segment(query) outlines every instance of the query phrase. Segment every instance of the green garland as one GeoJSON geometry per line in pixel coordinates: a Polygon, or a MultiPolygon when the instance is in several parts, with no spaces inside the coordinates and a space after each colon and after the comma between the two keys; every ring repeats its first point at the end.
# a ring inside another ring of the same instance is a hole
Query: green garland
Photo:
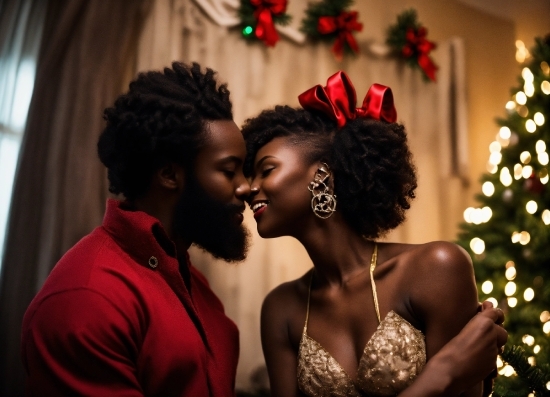
{"type": "MultiPolygon", "coordinates": [[[[315,42],[316,41],[331,43],[338,39],[339,32],[337,31],[325,34],[321,33],[318,28],[319,20],[322,17],[337,17],[350,8],[353,4],[355,0],[324,0],[316,2],[309,3],[305,11],[305,16],[299,30],[306,34],[308,38],[315,42]]],[[[343,50],[346,55],[356,55],[356,53],[345,41],[343,50]]]]}
{"type": "MultiPolygon", "coordinates": [[[[407,38],[407,33],[410,29],[417,34],[422,31],[426,32],[424,27],[418,20],[417,13],[415,9],[410,9],[403,12],[397,16],[397,23],[388,27],[386,43],[391,49],[394,55],[404,60],[408,66],[414,69],[419,69],[422,71],[424,79],[427,81],[431,79],[435,81],[435,78],[430,78],[428,73],[424,70],[419,61],[419,55],[420,55],[416,49],[412,50],[412,54],[408,55],[404,53],[407,46],[411,46],[407,38]]],[[[431,58],[428,58],[432,65],[437,69],[431,58]]],[[[425,42],[432,44],[435,49],[435,44],[424,39],[425,42]]]]}
{"type": "MultiPolygon", "coordinates": [[[[238,10],[238,14],[240,21],[239,27],[244,38],[250,42],[262,41],[256,37],[255,32],[257,24],[257,20],[254,14],[256,10],[256,7],[252,5],[251,0],[241,0],[239,9],[238,10]]],[[[284,13],[277,15],[272,15],[274,24],[284,26],[288,25],[292,21],[292,16],[285,11],[284,13]]]]}

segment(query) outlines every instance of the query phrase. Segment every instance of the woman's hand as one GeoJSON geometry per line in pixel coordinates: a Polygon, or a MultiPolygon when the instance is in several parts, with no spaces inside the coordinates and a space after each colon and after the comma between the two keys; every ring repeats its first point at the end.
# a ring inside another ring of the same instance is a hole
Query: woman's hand
{"type": "Polygon", "coordinates": [[[441,368],[448,371],[446,376],[450,377],[448,386],[449,394],[457,394],[461,392],[458,388],[468,384],[474,384],[484,378],[484,395],[492,386],[492,380],[496,371],[496,359],[509,336],[503,327],[504,317],[502,310],[493,307],[491,303],[487,301],[481,305],[481,312],[472,318],[460,333],[445,346],[440,351],[434,358],[441,368]]]}
{"type": "Polygon", "coordinates": [[[456,396],[479,382],[484,381],[484,396],[487,389],[491,386],[496,368],[496,359],[507,340],[508,334],[502,326],[504,315],[501,309],[494,308],[490,302],[484,302],[480,307],[481,311],[470,320],[458,335],[452,339],[427,362],[426,366],[420,375],[411,386],[398,395],[402,397],[433,397],[456,396]]]}

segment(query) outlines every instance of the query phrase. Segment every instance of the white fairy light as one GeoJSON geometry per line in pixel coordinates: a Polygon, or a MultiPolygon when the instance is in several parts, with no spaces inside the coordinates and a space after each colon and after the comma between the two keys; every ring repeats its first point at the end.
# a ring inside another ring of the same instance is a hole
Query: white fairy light
{"type": "Polygon", "coordinates": [[[540,180],[542,184],[546,184],[549,180],[549,174],[548,174],[545,176],[540,178],[540,180]]]}
{"type": "Polygon", "coordinates": [[[494,308],[498,307],[498,302],[494,297],[490,297],[486,299],[487,301],[491,302],[494,308]]]}
{"type": "Polygon", "coordinates": [[[522,177],[523,168],[521,164],[520,165],[519,163],[514,165],[514,179],[518,180],[519,179],[522,177]]]}
{"type": "Polygon", "coordinates": [[[529,119],[526,122],[525,126],[526,130],[530,133],[534,133],[536,130],[537,125],[536,124],[533,120],[529,119]]]}
{"type": "Polygon", "coordinates": [[[506,284],[504,291],[507,296],[511,296],[515,294],[517,289],[516,283],[512,282],[514,281],[510,281],[506,284]]]}
{"type": "Polygon", "coordinates": [[[494,194],[495,188],[494,184],[492,182],[488,181],[487,181],[483,183],[482,187],[482,191],[485,196],[490,197],[494,194]]]}
{"type": "Polygon", "coordinates": [[[549,156],[547,152],[541,152],[537,154],[537,156],[538,162],[542,165],[547,165],[549,162],[549,156]]]}
{"type": "Polygon", "coordinates": [[[550,320],[550,312],[546,310],[542,312],[541,311],[540,320],[542,323],[546,322],[550,320]]]}
{"type": "Polygon", "coordinates": [[[540,345],[535,345],[537,346],[534,346],[533,350],[535,354],[538,354],[539,353],[541,349],[540,345]]]}
{"type": "Polygon", "coordinates": [[[531,70],[527,67],[525,67],[524,69],[523,67],[521,74],[525,82],[530,82],[530,83],[534,81],[534,75],[531,70]]]}
{"type": "Polygon", "coordinates": [[[505,277],[509,280],[514,280],[516,276],[517,273],[515,267],[513,266],[508,268],[507,268],[505,272],[505,277]]]}
{"type": "Polygon", "coordinates": [[[503,167],[501,170],[500,175],[500,180],[503,185],[507,187],[511,185],[513,181],[509,170],[507,167],[503,167]]]}
{"type": "Polygon", "coordinates": [[[470,247],[475,254],[479,254],[478,255],[483,253],[485,249],[485,244],[483,240],[477,237],[476,237],[472,239],[470,243],[470,247]]]}
{"type": "Polygon", "coordinates": [[[533,168],[529,165],[527,165],[523,167],[522,174],[523,178],[527,179],[530,178],[533,172],[533,168]]]}
{"type": "Polygon", "coordinates": [[[528,232],[524,231],[523,230],[520,234],[519,242],[521,245],[525,245],[529,243],[530,241],[530,235],[528,232]]]}
{"type": "Polygon", "coordinates": [[[514,101],[508,101],[505,106],[505,108],[509,111],[513,111],[515,109],[515,105],[516,105],[514,101]]]}
{"type": "Polygon", "coordinates": [[[549,225],[550,223],[550,210],[546,209],[542,212],[542,218],[543,222],[545,225],[549,225]]]}
{"type": "Polygon", "coordinates": [[[491,219],[492,215],[492,211],[490,207],[486,206],[481,209],[482,217],[482,222],[485,223],[489,221],[491,219]]]}
{"type": "Polygon", "coordinates": [[[517,305],[517,298],[511,297],[507,298],[507,300],[508,306],[513,308],[514,307],[517,305]]]}
{"type": "Polygon", "coordinates": [[[493,152],[492,154],[491,152],[489,159],[489,163],[496,165],[500,164],[500,163],[502,159],[502,154],[499,152],[493,152]]]}
{"type": "Polygon", "coordinates": [[[522,174],[523,178],[528,179],[532,177],[534,172],[532,167],[530,166],[525,166],[524,168],[523,166],[522,174]]]}
{"type": "Polygon", "coordinates": [[[502,147],[500,143],[496,141],[494,141],[489,145],[489,149],[491,153],[500,152],[502,147]]]}
{"type": "Polygon", "coordinates": [[[544,94],[549,95],[550,95],[550,82],[546,80],[541,83],[541,89],[544,94]]]}
{"type": "Polygon", "coordinates": [[[531,366],[537,365],[536,364],[536,362],[535,357],[531,356],[532,357],[528,357],[528,361],[531,366]]]}
{"type": "Polygon", "coordinates": [[[544,152],[546,149],[546,143],[542,140],[538,140],[535,146],[537,154],[538,153],[544,152]]]}
{"type": "Polygon", "coordinates": [[[474,208],[473,207],[469,207],[463,212],[464,220],[468,223],[472,223],[472,214],[474,210],[474,208]]]}
{"type": "Polygon", "coordinates": [[[509,127],[505,126],[504,126],[500,128],[499,133],[500,137],[507,140],[510,139],[511,135],[511,131],[509,127]]]}
{"type": "Polygon", "coordinates": [[[531,301],[534,297],[535,294],[533,289],[531,288],[527,288],[524,292],[524,298],[527,302],[531,301]]]}
{"type": "Polygon", "coordinates": [[[522,337],[522,342],[529,346],[532,346],[535,342],[535,341],[534,337],[528,334],[527,334],[522,337]]]}
{"type": "Polygon", "coordinates": [[[470,218],[471,216],[472,223],[478,225],[482,223],[483,223],[483,213],[481,209],[479,208],[475,208],[471,213],[470,218]]]}
{"type": "Polygon", "coordinates": [[[533,214],[537,211],[538,207],[537,203],[533,200],[531,200],[526,203],[526,210],[529,214],[533,214]]]}
{"type": "Polygon", "coordinates": [[[532,158],[530,152],[526,151],[523,151],[520,155],[520,159],[523,164],[528,164],[531,160],[532,158]]]}
{"type": "Polygon", "coordinates": [[[515,98],[516,103],[517,103],[520,105],[525,105],[527,101],[527,97],[525,93],[522,91],[520,91],[516,93],[515,98]]]}
{"type": "Polygon", "coordinates": [[[488,280],[484,282],[481,287],[483,293],[488,294],[492,292],[493,288],[493,283],[489,280],[488,280]]]}
{"type": "Polygon", "coordinates": [[[512,233],[511,240],[514,243],[519,243],[521,235],[519,232],[515,231],[512,233]]]}
{"type": "Polygon", "coordinates": [[[543,114],[540,112],[536,112],[534,116],[534,121],[538,126],[542,126],[545,122],[545,118],[543,114]]]}
{"type": "Polygon", "coordinates": [[[498,166],[494,164],[493,164],[488,161],[486,165],[486,168],[489,173],[494,174],[498,171],[498,166]]]}
{"type": "Polygon", "coordinates": [[[543,332],[547,334],[549,334],[550,332],[550,321],[548,321],[544,323],[543,328],[543,332]]]}

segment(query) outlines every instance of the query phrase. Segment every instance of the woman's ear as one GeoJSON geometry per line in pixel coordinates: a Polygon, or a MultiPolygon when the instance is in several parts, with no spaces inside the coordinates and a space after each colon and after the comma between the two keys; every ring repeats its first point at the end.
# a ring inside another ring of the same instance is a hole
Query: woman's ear
{"type": "Polygon", "coordinates": [[[159,186],[169,190],[182,191],[184,187],[185,181],[185,172],[182,166],[175,163],[171,162],[166,164],[157,170],[155,177],[159,186]]]}
{"type": "Polygon", "coordinates": [[[334,185],[333,175],[328,165],[323,162],[317,163],[317,168],[315,172],[313,182],[317,184],[322,184],[326,186],[333,191],[334,185]]]}

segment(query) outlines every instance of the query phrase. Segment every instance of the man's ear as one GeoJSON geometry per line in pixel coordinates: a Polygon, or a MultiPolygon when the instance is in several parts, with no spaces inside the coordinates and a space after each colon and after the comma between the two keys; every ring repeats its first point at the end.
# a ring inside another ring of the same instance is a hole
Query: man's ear
{"type": "Polygon", "coordinates": [[[157,170],[155,177],[159,185],[164,188],[170,190],[175,190],[179,191],[183,190],[184,185],[185,181],[185,172],[182,166],[175,163],[171,162],[166,164],[157,170]]]}

